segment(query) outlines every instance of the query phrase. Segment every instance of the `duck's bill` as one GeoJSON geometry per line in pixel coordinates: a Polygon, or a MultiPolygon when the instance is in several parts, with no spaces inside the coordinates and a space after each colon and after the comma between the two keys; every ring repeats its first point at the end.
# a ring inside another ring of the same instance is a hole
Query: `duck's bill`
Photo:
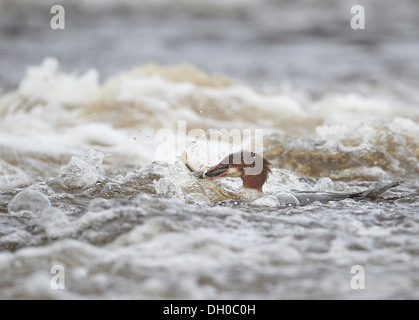
{"type": "Polygon", "coordinates": [[[215,166],[208,169],[202,176],[202,178],[206,178],[213,179],[220,178],[227,175],[229,171],[229,166],[225,164],[219,164],[215,166]]]}

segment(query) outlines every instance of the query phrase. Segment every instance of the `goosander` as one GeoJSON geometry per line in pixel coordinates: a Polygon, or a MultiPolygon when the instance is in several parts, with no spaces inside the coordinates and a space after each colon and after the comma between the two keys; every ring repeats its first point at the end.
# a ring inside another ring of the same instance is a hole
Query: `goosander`
{"type": "MultiPolygon", "coordinates": [[[[271,172],[271,163],[257,153],[246,151],[240,151],[242,152],[232,153],[221,160],[220,163],[208,169],[200,170],[193,165],[188,161],[186,151],[179,158],[188,168],[192,172],[200,179],[216,179],[224,177],[240,177],[243,182],[243,186],[239,196],[243,200],[248,201],[252,201],[263,196],[262,188],[271,172]]],[[[331,201],[338,201],[346,199],[363,200],[373,200],[386,191],[403,183],[403,180],[398,180],[389,184],[376,188],[354,193],[341,193],[308,191],[293,191],[289,193],[276,196],[280,203],[299,205],[306,205],[318,201],[322,203],[327,203],[331,201]]]]}

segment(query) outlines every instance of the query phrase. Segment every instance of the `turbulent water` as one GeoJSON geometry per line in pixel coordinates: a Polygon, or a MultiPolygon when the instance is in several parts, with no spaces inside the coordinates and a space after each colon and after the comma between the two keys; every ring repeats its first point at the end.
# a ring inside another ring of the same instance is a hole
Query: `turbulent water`
{"type": "Polygon", "coordinates": [[[395,8],[390,1],[366,1],[366,29],[355,31],[350,28],[350,8],[338,1],[242,1],[201,3],[194,1],[143,1],[135,5],[123,0],[100,2],[71,1],[66,8],[66,30],[50,30],[50,1],[0,1],[0,298],[7,299],[293,299],[419,299],[419,93],[419,39],[417,35],[419,3],[403,0],[395,8]],[[213,165],[240,144],[222,140],[223,132],[263,132],[263,141],[255,149],[272,162],[272,173],[264,187],[265,196],[250,203],[214,203],[214,187],[227,195],[239,193],[241,179],[197,180],[176,157],[186,148],[191,162],[199,167],[213,165]],[[399,179],[406,181],[374,201],[344,201],[304,206],[280,204],[273,195],[293,190],[312,191],[357,192],[399,179]],[[52,266],[62,266],[65,273],[65,289],[52,289],[52,266]],[[365,268],[365,289],[353,290],[353,265],[365,268]],[[200,135],[179,140],[194,128],[200,135]]]}

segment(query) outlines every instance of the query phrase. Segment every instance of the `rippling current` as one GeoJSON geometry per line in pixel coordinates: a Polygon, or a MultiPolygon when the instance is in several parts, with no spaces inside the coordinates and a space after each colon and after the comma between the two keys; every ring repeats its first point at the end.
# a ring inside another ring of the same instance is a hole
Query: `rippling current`
{"type": "Polygon", "coordinates": [[[418,104],[419,40],[417,36],[418,2],[405,0],[394,9],[389,1],[367,1],[367,30],[356,32],[349,28],[350,10],[338,1],[261,2],[257,5],[247,1],[169,4],[143,1],[138,5],[109,0],[104,7],[95,2],[70,1],[66,11],[67,26],[59,38],[48,26],[49,2],[0,1],[0,214],[0,299],[395,299],[419,299],[419,111],[418,104]],[[183,124],[187,132],[197,127],[203,135],[187,138],[184,145],[192,162],[199,167],[215,165],[232,145],[221,141],[222,129],[263,130],[263,145],[258,149],[272,164],[272,173],[264,187],[264,196],[250,203],[214,203],[213,188],[236,195],[242,186],[239,178],[198,181],[176,157],[183,150],[173,150],[161,138],[161,133],[171,132],[179,139],[183,124]],[[373,201],[345,201],[298,206],[281,204],[273,195],[294,190],[307,191],[357,192],[402,178],[405,182],[373,201]],[[51,288],[51,267],[59,265],[65,271],[65,290],[51,288]],[[352,267],[364,267],[365,289],[354,290],[352,267]],[[218,138],[217,153],[208,153],[211,134],[218,138]]]}

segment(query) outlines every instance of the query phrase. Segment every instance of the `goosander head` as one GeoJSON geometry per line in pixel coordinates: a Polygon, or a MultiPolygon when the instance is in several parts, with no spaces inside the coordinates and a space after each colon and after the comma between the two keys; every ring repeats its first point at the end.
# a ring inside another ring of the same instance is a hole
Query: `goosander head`
{"type": "Polygon", "coordinates": [[[233,153],[222,159],[220,163],[210,168],[204,173],[203,178],[217,179],[223,177],[240,177],[243,181],[243,188],[253,189],[262,192],[262,188],[268,177],[271,172],[270,166],[270,162],[254,152],[242,151],[241,152],[233,153]]]}

